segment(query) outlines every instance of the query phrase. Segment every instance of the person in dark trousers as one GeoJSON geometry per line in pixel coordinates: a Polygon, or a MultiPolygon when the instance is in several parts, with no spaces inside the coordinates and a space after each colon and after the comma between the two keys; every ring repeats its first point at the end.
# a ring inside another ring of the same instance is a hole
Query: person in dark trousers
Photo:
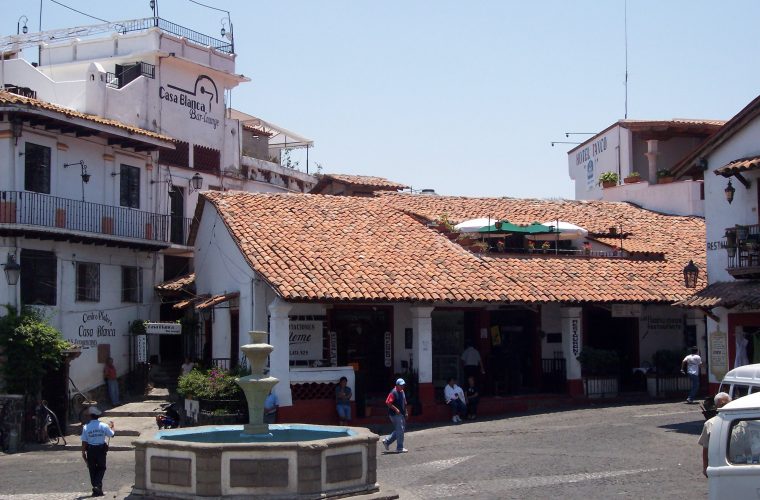
{"type": "Polygon", "coordinates": [[[92,488],[92,496],[103,496],[103,480],[106,469],[107,448],[106,439],[114,436],[114,426],[112,420],[107,424],[99,421],[98,416],[102,414],[99,409],[93,406],[89,408],[88,413],[90,417],[90,421],[83,427],[81,436],[82,446],[82,458],[87,464],[89,471],[92,488]]]}
{"type": "Polygon", "coordinates": [[[347,425],[351,419],[351,401],[352,393],[351,388],[347,386],[347,377],[344,376],[339,379],[339,384],[336,388],[336,408],[339,420],[339,425],[347,425]]]}
{"type": "Polygon", "coordinates": [[[386,400],[386,404],[389,411],[389,417],[394,426],[393,432],[381,441],[386,451],[389,451],[389,447],[395,440],[396,444],[396,453],[405,453],[409,450],[403,447],[404,441],[405,421],[407,417],[406,397],[404,391],[405,382],[402,378],[396,379],[395,388],[391,390],[386,400]]]}
{"type": "Polygon", "coordinates": [[[468,383],[465,392],[467,404],[467,418],[470,420],[474,420],[477,416],[477,409],[480,395],[479,394],[479,390],[476,385],[474,376],[468,376],[468,383]]]}

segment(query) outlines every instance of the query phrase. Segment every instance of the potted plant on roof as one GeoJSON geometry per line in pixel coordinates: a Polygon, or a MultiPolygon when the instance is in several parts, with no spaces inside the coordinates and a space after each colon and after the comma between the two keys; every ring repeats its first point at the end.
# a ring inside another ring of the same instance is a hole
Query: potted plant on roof
{"type": "Polygon", "coordinates": [[[471,250],[476,253],[484,253],[488,251],[489,247],[488,243],[484,241],[477,241],[471,245],[471,250]]]}
{"type": "Polygon", "coordinates": [[[533,253],[535,249],[535,242],[532,240],[527,240],[527,245],[528,253],[533,253]]]}
{"type": "Polygon", "coordinates": [[[544,254],[548,253],[551,247],[551,244],[548,242],[550,241],[544,241],[541,246],[542,249],[544,254]]]}
{"type": "Polygon", "coordinates": [[[619,180],[619,176],[616,172],[608,171],[609,172],[604,172],[600,174],[598,182],[604,188],[609,188],[617,186],[619,180]]]}
{"type": "Polygon", "coordinates": [[[661,169],[657,171],[657,184],[664,184],[674,182],[674,178],[672,174],[669,169],[661,169]]]}
{"type": "Polygon", "coordinates": [[[631,172],[628,176],[624,178],[624,182],[625,184],[629,184],[641,182],[641,176],[639,172],[631,172]]]}
{"type": "Polygon", "coordinates": [[[620,365],[620,358],[617,352],[613,350],[598,349],[586,346],[582,350],[578,356],[577,359],[581,365],[584,389],[585,394],[589,398],[604,398],[617,397],[619,390],[619,382],[618,378],[620,365]]]}

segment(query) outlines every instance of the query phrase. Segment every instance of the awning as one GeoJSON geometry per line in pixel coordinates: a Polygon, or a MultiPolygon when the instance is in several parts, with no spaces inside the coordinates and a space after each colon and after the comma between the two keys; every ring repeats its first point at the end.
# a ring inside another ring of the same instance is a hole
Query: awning
{"type": "Polygon", "coordinates": [[[488,226],[494,223],[498,219],[491,217],[482,217],[478,218],[466,220],[454,226],[456,230],[462,233],[474,233],[478,232],[482,228],[488,226]]]}
{"type": "Polygon", "coordinates": [[[715,175],[720,175],[726,177],[730,177],[743,172],[760,169],[760,156],[755,156],[732,161],[724,166],[719,168],[714,171],[715,175]]]}
{"type": "Polygon", "coordinates": [[[196,297],[179,301],[172,306],[173,309],[184,309],[197,303],[208,299],[208,296],[202,296],[200,297],[196,297]]]}
{"type": "Polygon", "coordinates": [[[491,226],[482,227],[478,232],[486,234],[495,233],[503,233],[531,235],[551,233],[554,231],[551,227],[535,222],[528,225],[520,225],[511,223],[505,220],[495,221],[491,226]]]}
{"type": "Polygon", "coordinates": [[[239,297],[239,292],[234,292],[230,293],[212,296],[196,304],[196,310],[202,310],[213,307],[221,303],[223,303],[235,298],[239,297]]]}
{"type": "Polygon", "coordinates": [[[574,224],[568,222],[555,220],[542,223],[543,226],[549,226],[551,234],[546,234],[531,236],[530,239],[543,241],[552,240],[569,240],[585,238],[588,234],[587,230],[574,224]]]}
{"type": "Polygon", "coordinates": [[[178,292],[191,287],[195,281],[195,273],[184,275],[155,285],[155,290],[159,292],[178,292]]]}
{"type": "Polygon", "coordinates": [[[717,282],[712,284],[688,298],[672,304],[676,306],[692,308],[705,308],[724,307],[729,308],[741,305],[743,306],[760,307],[760,282],[753,280],[742,281],[726,282],[717,282]]]}

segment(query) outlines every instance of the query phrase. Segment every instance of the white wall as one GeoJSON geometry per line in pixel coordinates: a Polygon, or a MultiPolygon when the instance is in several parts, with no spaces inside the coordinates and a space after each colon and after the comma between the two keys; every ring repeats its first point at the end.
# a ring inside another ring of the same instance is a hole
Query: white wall
{"type": "Polygon", "coordinates": [[[684,335],[684,327],[687,311],[679,308],[659,305],[649,305],[643,307],[642,315],[639,319],[639,349],[640,363],[648,362],[654,366],[653,356],[656,351],[665,349],[670,350],[679,350],[685,348],[684,335]]]}
{"type": "Polygon", "coordinates": [[[704,181],[695,181],[688,180],[662,184],[651,184],[645,181],[632,184],[623,184],[616,187],[604,189],[602,199],[606,201],[621,201],[634,203],[648,210],[675,215],[689,215],[704,216],[704,202],[701,198],[701,186],[704,181]]]}
{"type": "MultiPolygon", "coordinates": [[[[569,175],[575,182],[575,200],[602,199],[602,189],[598,183],[600,173],[610,171],[618,173],[620,164],[619,157],[620,135],[627,131],[616,125],[605,132],[596,136],[584,144],[568,152],[568,159],[569,175]]],[[[630,165],[626,161],[624,165],[630,165]]],[[[626,170],[623,175],[627,174],[626,170]]]]}
{"type": "Polygon", "coordinates": [[[541,330],[544,334],[541,341],[541,358],[548,359],[554,358],[556,352],[563,353],[563,343],[548,343],[546,333],[557,333],[562,334],[561,309],[559,303],[549,303],[541,306],[540,315],[541,313],[541,330]]]}

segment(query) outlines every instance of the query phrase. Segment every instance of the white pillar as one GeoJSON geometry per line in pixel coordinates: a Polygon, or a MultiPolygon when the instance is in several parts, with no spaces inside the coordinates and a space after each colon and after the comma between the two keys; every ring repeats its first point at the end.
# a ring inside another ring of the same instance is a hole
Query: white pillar
{"type": "Polygon", "coordinates": [[[561,307],[562,337],[563,352],[566,362],[566,372],[567,380],[581,380],[581,366],[577,359],[582,347],[582,307],[561,307]]]}
{"type": "MultiPolygon", "coordinates": [[[[658,150],[658,140],[647,140],[647,151],[645,154],[648,160],[648,172],[649,174],[648,179],[650,183],[657,183],[657,156],[659,155],[658,150]]],[[[633,171],[633,166],[632,164],[629,173],[633,171]]]]}
{"type": "Polygon", "coordinates": [[[279,383],[275,386],[274,391],[279,401],[279,406],[292,406],[292,396],[290,387],[289,364],[289,313],[293,306],[278,297],[267,306],[270,314],[269,342],[274,348],[269,360],[270,375],[278,379],[279,383]]]}
{"type": "Polygon", "coordinates": [[[418,373],[418,379],[419,383],[432,383],[432,325],[431,314],[435,307],[427,307],[415,306],[410,308],[412,318],[414,354],[414,363],[418,373]]]}
{"type": "Polygon", "coordinates": [[[253,293],[252,304],[253,317],[252,322],[251,329],[255,331],[268,331],[268,314],[266,300],[266,293],[267,285],[260,277],[255,276],[252,281],[252,289],[253,293]]]}

